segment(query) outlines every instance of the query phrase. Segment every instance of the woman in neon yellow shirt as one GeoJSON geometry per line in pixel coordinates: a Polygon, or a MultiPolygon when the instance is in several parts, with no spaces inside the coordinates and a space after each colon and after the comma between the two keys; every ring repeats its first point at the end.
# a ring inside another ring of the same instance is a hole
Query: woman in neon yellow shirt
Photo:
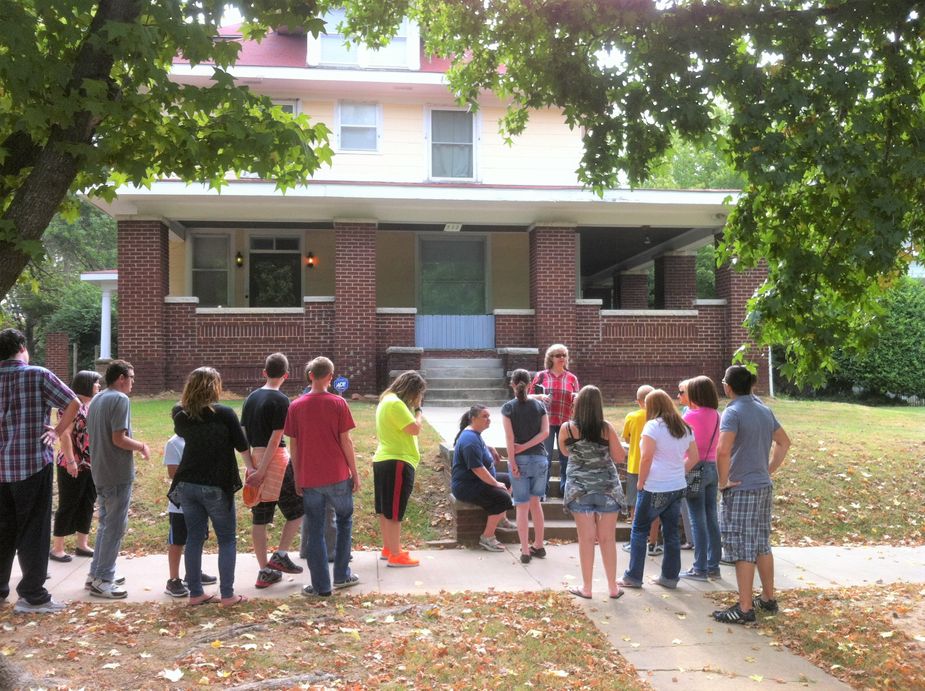
{"type": "Polygon", "coordinates": [[[375,510],[378,515],[383,539],[381,558],[387,559],[389,567],[416,567],[420,562],[401,549],[400,542],[401,524],[414,483],[415,469],[420,459],[417,437],[424,426],[421,406],[427,383],[417,371],[407,371],[398,376],[380,397],[376,412],[376,431],[378,439],[378,446],[373,458],[375,510]]]}

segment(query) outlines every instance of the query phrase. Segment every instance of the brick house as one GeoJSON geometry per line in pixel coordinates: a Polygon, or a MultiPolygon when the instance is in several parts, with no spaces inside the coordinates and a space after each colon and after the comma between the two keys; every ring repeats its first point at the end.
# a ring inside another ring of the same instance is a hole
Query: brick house
{"type": "MultiPolygon", "coordinates": [[[[178,390],[189,370],[205,363],[219,368],[228,388],[243,392],[256,385],[265,354],[279,349],[300,365],[319,353],[329,355],[357,393],[375,393],[383,388],[391,370],[420,367],[421,356],[500,357],[505,367],[541,368],[543,351],[551,342],[567,343],[580,381],[599,384],[610,398],[627,398],[641,381],[670,387],[683,377],[705,372],[718,379],[743,337],[744,304],[763,275],[718,270],[716,299],[696,299],[695,252],[722,232],[728,191],[612,190],[600,197],[580,187],[575,172],[581,156],[580,138],[555,110],[535,111],[525,133],[508,147],[496,131],[504,105],[488,93],[476,114],[458,108],[445,84],[445,63],[423,56],[417,27],[406,21],[396,39],[381,52],[346,47],[341,36],[274,32],[260,44],[241,40],[233,26],[222,30],[227,39],[243,41],[235,78],[277,100],[280,106],[329,123],[336,159],[304,187],[280,194],[272,182],[251,177],[230,180],[222,193],[167,178],[144,188],[123,187],[113,203],[91,200],[118,220],[119,356],[134,362],[140,392],[178,390]],[[654,265],[654,305],[649,305],[649,273],[654,265]]],[[[176,62],[172,72],[179,83],[208,84],[212,68],[176,62]]]]}

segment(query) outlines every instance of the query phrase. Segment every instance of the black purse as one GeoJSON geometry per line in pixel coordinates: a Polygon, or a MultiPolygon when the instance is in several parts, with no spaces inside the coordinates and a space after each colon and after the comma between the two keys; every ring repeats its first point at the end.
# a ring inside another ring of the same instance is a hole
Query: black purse
{"type": "MultiPolygon", "coordinates": [[[[694,499],[699,498],[702,488],[702,483],[703,467],[702,462],[698,462],[691,470],[686,473],[686,477],[687,487],[685,491],[685,497],[689,499],[694,499]]],[[[719,424],[719,420],[717,420],[715,429],[706,450],[711,448],[717,432],[719,424]]]]}

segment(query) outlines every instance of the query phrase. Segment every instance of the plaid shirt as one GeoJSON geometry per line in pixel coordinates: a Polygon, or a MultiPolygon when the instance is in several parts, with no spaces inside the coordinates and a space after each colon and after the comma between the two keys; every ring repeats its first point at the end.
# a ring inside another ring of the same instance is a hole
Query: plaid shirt
{"type": "Polygon", "coordinates": [[[550,425],[560,425],[571,419],[574,394],[578,392],[580,387],[577,378],[572,372],[566,371],[557,376],[551,370],[542,370],[536,374],[530,386],[530,393],[536,393],[535,387],[539,384],[543,386],[546,394],[551,395],[551,401],[546,404],[550,425]]]}
{"type": "Polygon", "coordinates": [[[0,482],[6,483],[21,481],[38,472],[54,460],[54,449],[43,443],[41,438],[46,426],[50,424],[50,413],[52,408],[66,408],[77,396],[50,371],[44,368],[28,365],[18,360],[0,360],[0,482]]]}

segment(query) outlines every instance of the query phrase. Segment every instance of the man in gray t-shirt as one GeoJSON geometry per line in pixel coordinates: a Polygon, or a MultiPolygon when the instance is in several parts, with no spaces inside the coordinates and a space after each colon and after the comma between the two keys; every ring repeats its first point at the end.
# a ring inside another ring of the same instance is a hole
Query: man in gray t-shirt
{"type": "Polygon", "coordinates": [[[115,563],[127,525],[127,518],[135,472],[133,452],[139,452],[146,461],[149,457],[148,445],[131,437],[130,403],[128,396],[134,383],[134,370],[130,364],[122,360],[113,360],[107,369],[105,377],[107,388],[92,400],[87,415],[87,425],[90,447],[92,477],[97,490],[99,503],[99,522],[94,553],[86,585],[92,596],[114,599],[126,598],[127,594],[115,577],[115,563]]]}
{"type": "Polygon", "coordinates": [[[722,384],[731,401],[722,416],[716,458],[719,489],[723,495],[720,525],[725,558],[735,563],[737,582],[739,586],[739,602],[727,609],[713,612],[714,619],[723,623],[747,623],[756,621],[755,609],[773,613],[779,609],[774,594],[774,567],[770,544],[772,493],[771,475],[780,467],[790,446],[789,437],[771,411],[751,393],[757,377],[741,365],[728,368],[722,384]],[[762,584],[762,595],[753,598],[753,584],[756,567],[762,584]]]}

